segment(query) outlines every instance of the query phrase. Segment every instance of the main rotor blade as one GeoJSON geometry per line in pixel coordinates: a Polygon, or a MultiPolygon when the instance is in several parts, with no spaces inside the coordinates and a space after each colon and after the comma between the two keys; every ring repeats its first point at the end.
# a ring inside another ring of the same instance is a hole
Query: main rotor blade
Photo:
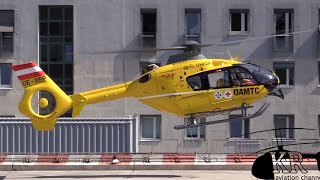
{"type": "Polygon", "coordinates": [[[249,133],[245,133],[238,136],[227,138],[226,139],[236,138],[238,137],[242,137],[246,135],[249,135],[258,133],[272,131],[277,130],[290,129],[305,130],[314,130],[316,129],[308,128],[273,128],[275,129],[271,129],[265,130],[257,131],[249,133]]]}
{"type": "MultiPolygon", "coordinates": [[[[186,50],[190,48],[189,45],[181,45],[181,46],[165,48],[128,48],[120,50],[104,51],[100,52],[82,53],[66,53],[69,54],[102,54],[117,53],[121,53],[140,52],[154,52],[158,51],[175,50],[186,50]]],[[[192,46],[196,47],[201,48],[212,46],[218,46],[231,44],[244,42],[245,41],[249,41],[263,39],[275,37],[290,36],[296,34],[304,33],[312,31],[314,31],[314,29],[310,29],[308,30],[300,31],[288,33],[272,35],[263,36],[257,37],[247,38],[247,39],[231,41],[213,44],[197,44],[191,45],[192,48],[192,46]]]]}
{"type": "Polygon", "coordinates": [[[213,44],[200,44],[201,47],[214,46],[226,45],[230,44],[239,43],[246,41],[248,41],[264,39],[275,37],[285,37],[290,36],[296,34],[304,33],[314,31],[314,29],[308,29],[310,30],[299,31],[295,32],[287,33],[272,35],[263,36],[257,37],[247,38],[247,39],[231,41],[219,43],[213,44]]]}
{"type": "Polygon", "coordinates": [[[121,53],[138,52],[150,52],[157,51],[174,50],[182,50],[187,49],[187,47],[179,46],[177,47],[161,48],[138,48],[126,49],[111,51],[96,52],[88,53],[78,53],[81,54],[102,54],[117,53],[121,53]]]}
{"type": "MultiPolygon", "coordinates": [[[[309,144],[313,144],[320,143],[320,141],[313,141],[315,142],[303,143],[296,143],[281,145],[282,146],[292,146],[296,145],[309,144]]],[[[253,155],[263,151],[275,148],[278,148],[280,146],[275,146],[267,148],[266,148],[255,152],[248,155],[247,156],[253,155]]]]}

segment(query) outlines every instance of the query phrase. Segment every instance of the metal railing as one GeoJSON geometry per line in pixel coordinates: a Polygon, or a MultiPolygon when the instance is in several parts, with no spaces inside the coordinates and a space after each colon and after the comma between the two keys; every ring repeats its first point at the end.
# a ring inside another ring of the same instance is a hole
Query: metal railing
{"type": "Polygon", "coordinates": [[[177,153],[178,151],[178,139],[163,139],[159,140],[155,139],[156,140],[140,140],[139,143],[139,153],[164,153],[162,152],[171,153],[177,153]]]}
{"type": "Polygon", "coordinates": [[[300,142],[301,144],[299,146],[299,152],[310,153],[316,153],[320,152],[320,139],[301,139],[300,142]],[[311,143],[309,144],[302,144],[304,143],[311,143]]]}
{"type": "MultiPolygon", "coordinates": [[[[0,152],[0,162],[6,161],[13,162],[21,162],[28,163],[37,161],[38,162],[46,162],[59,163],[68,161],[88,163],[91,162],[101,162],[104,158],[103,162],[108,162],[112,160],[114,156],[120,158],[122,162],[130,161],[133,162],[146,162],[146,160],[153,161],[162,161],[165,156],[168,159],[183,161],[184,160],[191,161],[194,156],[194,159],[203,157],[204,160],[213,161],[213,159],[221,157],[232,157],[235,161],[248,158],[248,154],[254,153],[273,146],[277,145],[275,140],[259,139],[216,139],[212,140],[202,139],[186,139],[182,140],[174,139],[163,139],[159,140],[139,141],[139,153],[89,153],[91,152],[83,153],[4,153],[0,152]]],[[[320,139],[302,139],[300,140],[283,141],[282,144],[299,144],[292,146],[285,146],[284,149],[306,153],[316,153],[320,152],[320,139]]],[[[267,151],[263,151],[258,154],[264,154],[267,151]]]]}
{"type": "Polygon", "coordinates": [[[248,154],[256,152],[264,149],[268,147],[268,143],[267,139],[216,139],[211,141],[211,151],[209,151],[213,154],[248,154]]]}

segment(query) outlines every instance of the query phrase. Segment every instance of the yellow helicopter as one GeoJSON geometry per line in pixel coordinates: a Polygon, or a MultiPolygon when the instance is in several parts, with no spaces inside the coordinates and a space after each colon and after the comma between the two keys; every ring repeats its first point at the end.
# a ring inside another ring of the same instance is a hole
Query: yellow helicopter
{"type": "MultiPolygon", "coordinates": [[[[246,111],[251,105],[268,95],[273,95],[284,99],[282,91],[277,87],[279,84],[279,79],[273,72],[253,64],[244,63],[237,61],[237,58],[225,59],[208,59],[200,53],[200,48],[211,45],[201,44],[194,41],[188,41],[181,45],[182,46],[160,49],[153,48],[148,50],[152,51],[167,50],[182,50],[185,52],[169,57],[168,64],[161,67],[152,64],[153,69],[135,80],[117,85],[80,93],[68,96],[53,81],[37,64],[33,63],[14,65],[12,67],[24,88],[24,94],[19,105],[19,111],[24,115],[30,118],[33,126],[37,130],[52,130],[54,127],[58,118],[72,108],[72,117],[78,116],[81,112],[85,105],[114,100],[129,97],[133,97],[150,106],[161,111],[166,112],[183,117],[189,117],[190,121],[187,125],[183,125],[175,126],[175,129],[180,129],[199,126],[226,122],[234,119],[226,119],[196,124],[192,119],[205,116],[210,116],[229,111],[242,110],[242,117],[236,119],[253,118],[259,116],[265,111],[269,104],[265,104],[254,114],[248,115],[246,111]],[[40,114],[34,111],[31,105],[32,97],[40,91],[44,91],[53,96],[53,98],[40,98],[38,103],[40,108],[46,108],[53,100],[55,107],[49,112],[44,114],[40,114]]],[[[110,53],[145,51],[146,49],[134,50],[127,49],[120,51],[115,51],[110,53]]]]}

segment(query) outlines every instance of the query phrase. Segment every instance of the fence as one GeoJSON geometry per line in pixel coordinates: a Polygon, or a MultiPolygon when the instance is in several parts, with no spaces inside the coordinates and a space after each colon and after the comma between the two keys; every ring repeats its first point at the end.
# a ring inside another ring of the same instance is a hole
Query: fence
{"type": "Polygon", "coordinates": [[[181,140],[175,139],[163,139],[159,140],[139,140],[139,153],[189,153],[212,154],[237,154],[241,153],[244,154],[253,153],[269,147],[270,143],[265,139],[230,139],[232,140],[224,139],[216,139],[212,140],[202,139],[185,139],[181,140]]]}
{"type": "Polygon", "coordinates": [[[37,131],[33,130],[30,121],[26,119],[6,118],[0,118],[0,153],[81,153],[85,153],[89,152],[93,153],[112,152],[134,152],[136,148],[135,137],[135,119],[130,118],[114,119],[96,119],[92,118],[88,119],[79,118],[75,119],[63,118],[59,119],[54,130],[50,131],[37,131]]]}
{"type": "MultiPolygon", "coordinates": [[[[260,151],[259,154],[267,152],[267,150],[263,151],[261,150],[268,148],[274,147],[274,149],[277,149],[277,143],[276,139],[215,139],[211,140],[205,139],[160,139],[162,140],[139,141],[139,153],[187,153],[210,154],[249,154],[254,153],[260,151]]],[[[278,145],[284,145],[284,149],[292,151],[295,151],[307,153],[315,153],[320,152],[320,139],[303,139],[299,140],[288,140],[278,141],[278,145]]]]}
{"type": "Polygon", "coordinates": [[[224,139],[219,139],[215,140],[211,140],[211,153],[216,154],[247,154],[256,152],[264,149],[268,147],[268,141],[265,139],[232,139],[228,140],[224,139]]]}
{"type": "MultiPolygon", "coordinates": [[[[263,150],[263,149],[277,146],[277,142],[275,139],[182,139],[141,140],[137,142],[137,130],[135,118],[107,119],[67,119],[61,118],[58,122],[56,128],[52,131],[34,131],[30,123],[27,119],[7,118],[0,118],[0,153],[22,154],[23,153],[81,153],[89,154],[92,153],[132,153],[136,152],[141,153],[183,153],[206,154],[248,154],[263,150]],[[136,150],[138,145],[139,151],[136,150]]],[[[285,140],[278,142],[283,145],[292,144],[298,144],[283,147],[287,150],[296,151],[307,153],[315,153],[320,152],[320,139],[303,139],[299,140],[285,140]]]]}
{"type": "Polygon", "coordinates": [[[301,139],[300,142],[301,144],[299,146],[300,149],[299,150],[300,152],[309,153],[316,153],[320,152],[320,139],[301,139]],[[309,144],[302,144],[304,143],[311,143],[309,144]]]}
{"type": "Polygon", "coordinates": [[[140,140],[139,143],[139,153],[164,153],[162,152],[171,153],[175,153],[179,151],[178,148],[178,140],[176,139],[163,139],[159,140],[140,140]]]}

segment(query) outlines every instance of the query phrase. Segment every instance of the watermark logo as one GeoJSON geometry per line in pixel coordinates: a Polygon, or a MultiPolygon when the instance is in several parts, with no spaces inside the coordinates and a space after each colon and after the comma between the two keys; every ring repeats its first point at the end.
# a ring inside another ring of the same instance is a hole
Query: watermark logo
{"type": "Polygon", "coordinates": [[[252,166],[252,175],[257,178],[262,179],[290,180],[297,180],[295,179],[304,180],[320,180],[320,176],[312,176],[308,175],[308,171],[304,164],[304,160],[308,160],[313,159],[313,162],[316,162],[318,170],[320,171],[320,152],[316,153],[308,153],[296,151],[291,151],[284,148],[286,147],[307,144],[320,144],[320,141],[309,142],[301,143],[295,143],[283,144],[281,136],[281,130],[286,129],[312,130],[315,129],[303,128],[280,128],[276,129],[272,129],[249,133],[251,134],[269,131],[275,131],[276,138],[277,142],[277,146],[266,148],[248,155],[248,156],[259,153],[264,152],[264,154],[257,157],[254,162],[252,166]],[[280,138],[277,137],[277,134],[280,134],[280,138]],[[298,176],[298,173],[303,175],[298,176]]]}

